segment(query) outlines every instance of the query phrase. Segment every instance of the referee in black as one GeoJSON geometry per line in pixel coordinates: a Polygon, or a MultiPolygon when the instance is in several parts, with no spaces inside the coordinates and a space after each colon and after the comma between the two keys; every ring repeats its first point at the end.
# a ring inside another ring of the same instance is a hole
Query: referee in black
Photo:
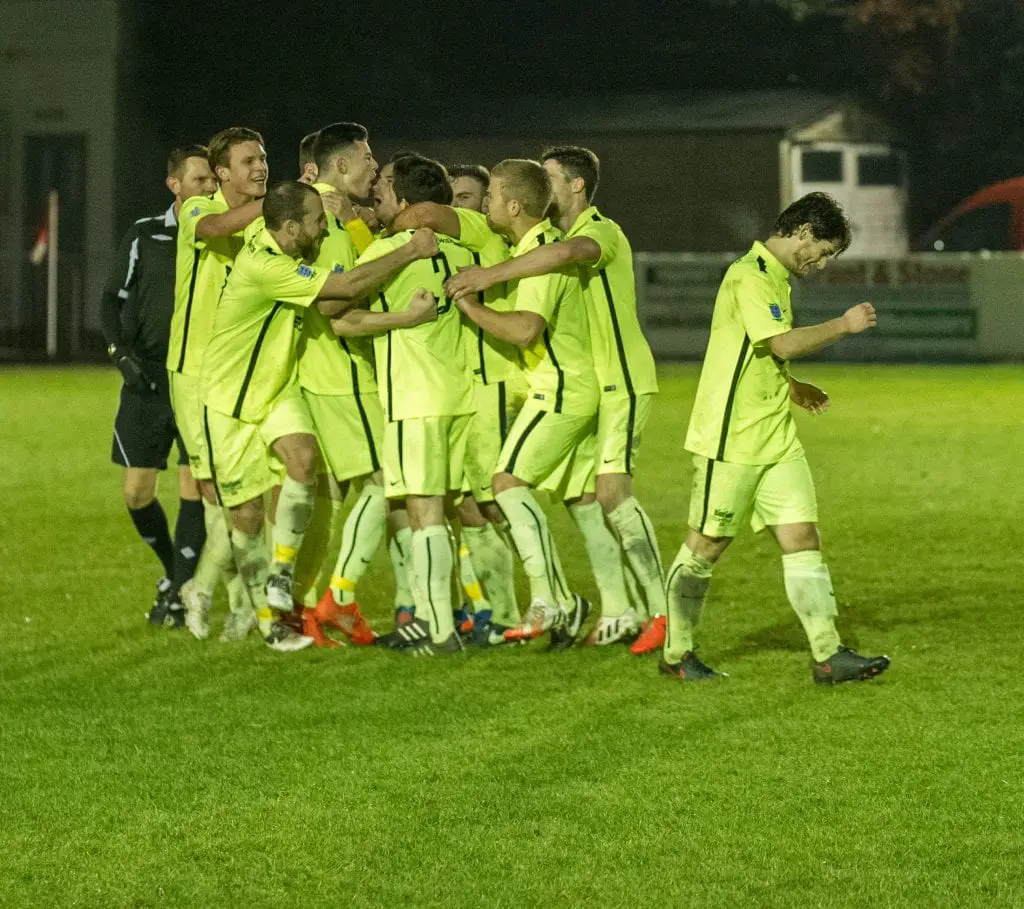
{"type": "Polygon", "coordinates": [[[123,237],[102,297],[102,322],[108,353],[123,378],[112,443],[112,461],[124,468],[123,495],[130,517],[140,536],[158,557],[163,567],[154,603],[146,615],[152,625],[181,626],[184,614],[177,597],[180,586],[192,576],[205,538],[204,513],[200,493],[189,469],[188,456],[175,425],[170,402],[166,362],[174,301],[178,216],[182,203],[190,197],[214,193],[217,181],[208,163],[206,146],[194,145],[173,150],[168,157],[166,184],[175,200],[165,212],[137,220],[123,237]],[[167,518],[157,496],[157,472],[166,468],[173,442],[177,442],[180,503],[173,544],[170,537],[167,518]]]}

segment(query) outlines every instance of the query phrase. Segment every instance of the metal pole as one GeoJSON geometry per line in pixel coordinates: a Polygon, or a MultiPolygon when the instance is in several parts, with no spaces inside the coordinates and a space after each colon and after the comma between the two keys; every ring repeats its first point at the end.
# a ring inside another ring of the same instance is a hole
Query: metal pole
{"type": "Polygon", "coordinates": [[[59,242],[58,221],[59,215],[58,190],[51,190],[48,195],[47,296],[47,355],[50,360],[56,358],[58,351],[58,252],[59,242]]]}

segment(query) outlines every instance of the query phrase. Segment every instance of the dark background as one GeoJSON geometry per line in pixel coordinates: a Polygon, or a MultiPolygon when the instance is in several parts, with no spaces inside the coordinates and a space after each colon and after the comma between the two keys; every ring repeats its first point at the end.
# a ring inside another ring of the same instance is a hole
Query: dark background
{"type": "MultiPolygon", "coordinates": [[[[125,0],[126,34],[138,52],[126,78],[135,112],[144,112],[150,140],[135,147],[151,149],[207,139],[226,125],[258,128],[266,137],[273,179],[296,176],[296,147],[301,136],[327,122],[350,118],[365,123],[377,137],[402,132],[402,123],[429,111],[438,131],[458,130],[461,99],[565,94],[801,87],[851,96],[874,107],[904,134],[911,163],[911,233],[918,234],[969,192],[995,180],[1024,173],[1024,4],[1017,0],[704,0],[644,5],[600,0],[577,2],[429,3],[386,6],[354,3],[212,3],[208,0],[125,0]]],[[[131,160],[118,163],[136,174],[138,188],[118,216],[126,223],[132,212],[164,203],[159,186],[147,187],[152,162],[131,160]]]]}

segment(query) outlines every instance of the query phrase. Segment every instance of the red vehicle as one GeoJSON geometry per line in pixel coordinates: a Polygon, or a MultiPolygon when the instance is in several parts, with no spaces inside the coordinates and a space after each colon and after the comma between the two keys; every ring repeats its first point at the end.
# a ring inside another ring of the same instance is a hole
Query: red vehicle
{"type": "Polygon", "coordinates": [[[959,204],[920,239],[913,247],[918,251],[972,252],[985,250],[992,251],[1024,251],[1024,176],[995,183],[975,193],[959,204]]]}

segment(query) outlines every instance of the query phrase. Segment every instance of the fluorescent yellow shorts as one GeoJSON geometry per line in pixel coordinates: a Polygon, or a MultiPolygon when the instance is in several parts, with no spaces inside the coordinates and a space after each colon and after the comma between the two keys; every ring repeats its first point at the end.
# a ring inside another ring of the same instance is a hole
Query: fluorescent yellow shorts
{"type": "Polygon", "coordinates": [[[376,393],[361,395],[317,395],[303,388],[302,394],[308,407],[317,435],[324,464],[337,481],[341,482],[374,473],[381,468],[380,456],[384,433],[384,416],[379,397],[376,393]]]}
{"type": "Polygon", "coordinates": [[[802,449],[796,458],[769,465],[747,465],[710,460],[702,456],[694,456],[694,473],[690,501],[689,526],[710,537],[735,537],[748,515],[753,530],[757,532],[767,526],[801,523],[817,523],[818,515],[816,495],[810,469],[802,449]]]}
{"type": "Polygon", "coordinates": [[[599,407],[597,437],[597,474],[632,474],[643,430],[648,420],[655,395],[652,393],[634,396],[619,392],[602,394],[599,407]]]}
{"type": "Polygon", "coordinates": [[[500,453],[496,472],[506,472],[535,487],[544,482],[573,452],[588,436],[596,433],[597,415],[580,416],[557,413],[541,408],[535,399],[528,398],[518,414],[500,453]]]}
{"type": "Polygon", "coordinates": [[[415,418],[390,422],[385,425],[383,466],[386,498],[403,498],[408,495],[423,496],[445,495],[451,491],[460,491],[463,483],[465,453],[472,414],[415,418]]]}
{"type": "Polygon", "coordinates": [[[478,502],[490,502],[494,500],[491,484],[502,448],[518,413],[526,399],[527,389],[525,381],[509,380],[487,385],[476,383],[474,387],[474,405],[476,409],[470,425],[465,457],[466,491],[471,492],[478,502]]]}
{"type": "Polygon", "coordinates": [[[203,408],[199,392],[199,378],[169,370],[169,385],[172,410],[179,433],[188,453],[190,470],[195,480],[208,480],[212,478],[204,431],[203,416],[203,408]]]}
{"type": "Polygon", "coordinates": [[[585,437],[567,458],[563,460],[541,484],[538,488],[549,493],[552,502],[572,501],[588,493],[594,493],[596,489],[596,473],[595,468],[598,437],[592,433],[585,437]]]}
{"type": "Polygon", "coordinates": [[[204,412],[206,434],[214,478],[222,503],[229,508],[259,497],[282,481],[286,468],[271,447],[277,439],[290,434],[314,434],[313,424],[306,404],[297,385],[293,385],[284,391],[263,421],[257,424],[241,421],[207,407],[204,412]]]}

